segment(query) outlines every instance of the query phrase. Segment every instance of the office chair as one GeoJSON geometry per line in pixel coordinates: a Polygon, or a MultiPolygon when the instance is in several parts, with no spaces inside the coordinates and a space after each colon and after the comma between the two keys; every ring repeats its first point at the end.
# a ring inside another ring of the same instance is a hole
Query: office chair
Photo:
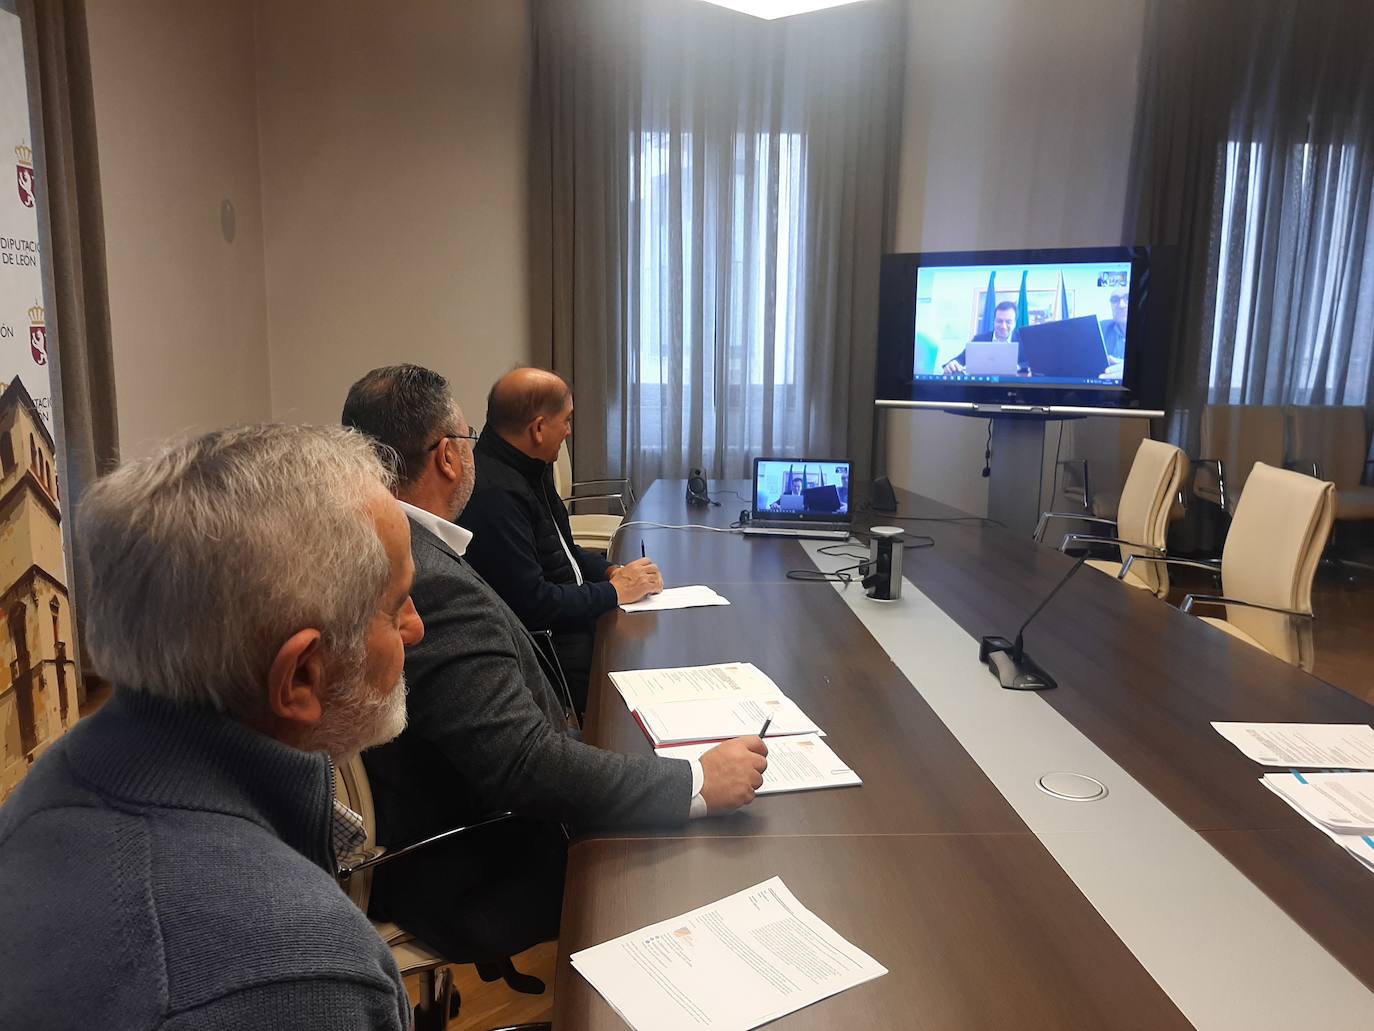
{"type": "Polygon", "coordinates": [[[1249,475],[1244,494],[1237,503],[1220,564],[1142,555],[1127,557],[1119,577],[1124,578],[1140,563],[1198,567],[1221,575],[1222,594],[1185,596],[1181,609],[1191,613],[1196,605],[1221,606],[1225,618],[1202,616],[1203,621],[1310,673],[1313,663],[1311,585],[1334,519],[1335,491],[1333,483],[1256,462],[1249,475]]]}
{"type": "Polygon", "coordinates": [[[1289,441],[1287,467],[1334,483],[1336,492],[1333,533],[1327,556],[1329,562],[1339,568],[1358,568],[1369,571],[1371,567],[1344,554],[1342,527],[1349,531],[1352,523],[1374,520],[1374,487],[1363,483],[1368,468],[1374,463],[1370,456],[1370,430],[1363,408],[1356,406],[1312,406],[1286,406],[1289,441]]]}
{"type": "Polygon", "coordinates": [[[578,546],[591,550],[606,552],[617,529],[636,500],[629,479],[607,479],[583,481],[574,481],[566,441],[561,447],[554,465],[555,489],[569,510],[569,519],[574,541],[578,546]],[[620,514],[574,512],[575,508],[588,502],[618,506],[620,514]],[[578,493],[585,487],[603,487],[617,484],[622,485],[622,492],[600,493],[578,493]]]}
{"type": "Polygon", "coordinates": [[[1201,457],[1194,460],[1193,494],[1218,505],[1228,514],[1234,514],[1250,471],[1257,462],[1280,468],[1286,456],[1286,421],[1282,406],[1246,405],[1207,405],[1203,410],[1201,424],[1201,457]]]}
{"type": "MultiPolygon", "coordinates": [[[[1140,441],[1119,501],[1116,520],[1073,513],[1043,513],[1036,530],[1036,541],[1042,541],[1046,525],[1052,519],[1069,519],[1113,526],[1116,532],[1112,535],[1069,533],[1064,536],[1060,548],[1110,549],[1118,553],[1119,559],[1089,559],[1088,565],[1114,576],[1121,574],[1124,562],[1132,555],[1164,556],[1166,536],[1171,510],[1187,467],[1187,458],[1178,447],[1146,438],[1140,441]]],[[[1118,577],[1130,586],[1151,591],[1161,598],[1168,594],[1168,575],[1161,566],[1148,565],[1134,569],[1130,575],[1118,577]]]]}
{"type": "MultiPolygon", "coordinates": [[[[365,769],[359,755],[335,766],[335,784],[338,800],[362,817],[367,839],[358,854],[339,858],[338,884],[355,904],[366,914],[371,890],[372,871],[379,865],[447,839],[510,819],[511,812],[500,813],[466,827],[454,828],[401,849],[389,850],[376,843],[375,810],[365,769]]],[[[453,986],[449,960],[393,923],[371,921],[378,934],[390,948],[403,977],[418,973],[420,982],[420,1000],[414,1012],[414,1031],[444,1031],[450,1018],[457,1015],[461,1000],[453,986]]],[[[518,973],[508,959],[492,964],[477,964],[481,978],[487,982],[503,976],[513,988],[538,995],[544,987],[540,980],[518,973]]],[[[496,1029],[492,1031],[549,1031],[550,1023],[536,1023],[496,1029]]]]}

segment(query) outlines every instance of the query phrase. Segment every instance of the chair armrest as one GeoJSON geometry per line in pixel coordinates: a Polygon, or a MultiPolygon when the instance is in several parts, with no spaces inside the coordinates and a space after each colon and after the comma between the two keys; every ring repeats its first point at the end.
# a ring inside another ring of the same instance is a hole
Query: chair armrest
{"type": "Polygon", "coordinates": [[[513,813],[508,811],[490,816],[469,825],[453,828],[396,850],[388,850],[381,846],[376,846],[361,853],[361,858],[354,862],[340,864],[335,878],[345,885],[351,876],[443,841],[462,834],[509,820],[513,817],[513,813]]]}
{"type": "MultiPolygon", "coordinates": [[[[1226,502],[1226,489],[1223,459],[1218,458],[1197,458],[1189,460],[1194,469],[1200,466],[1215,465],[1217,481],[1217,489],[1221,505],[1224,511],[1227,507],[1226,502]]],[[[1193,480],[1195,495],[1197,483],[1195,474],[1193,480]]]]}
{"type": "Polygon", "coordinates": [[[600,494],[594,495],[575,496],[563,500],[570,512],[577,503],[592,501],[613,501],[619,504],[622,515],[628,514],[628,510],[623,494],[600,494]]]}
{"type": "Polygon", "coordinates": [[[1318,479],[1322,478],[1322,468],[1320,462],[1314,459],[1300,457],[1284,461],[1284,468],[1304,473],[1318,479]]]}
{"type": "Polygon", "coordinates": [[[1159,563],[1174,566],[1203,569],[1219,577],[1221,573],[1220,560],[1205,561],[1176,558],[1166,556],[1132,555],[1127,557],[1122,569],[1118,575],[1118,579],[1124,579],[1134,561],[1159,563]]]}
{"type": "Polygon", "coordinates": [[[1221,596],[1189,594],[1185,596],[1180,610],[1190,614],[1194,604],[1225,605],[1234,605],[1279,613],[1311,620],[1316,619],[1313,614],[1285,608],[1264,605],[1221,596]]]}
{"type": "Polygon", "coordinates": [[[570,687],[554,646],[553,633],[550,629],[530,630],[531,636],[535,639],[538,650],[553,674],[550,678],[559,691],[567,720],[573,726],[580,730],[581,726],[571,694],[570,687]]]}
{"type": "Polygon", "coordinates": [[[1141,548],[1161,556],[1165,555],[1163,549],[1114,537],[1102,537],[1086,534],[1078,534],[1072,533],[1066,535],[1061,543],[1059,550],[1064,553],[1071,543],[1086,545],[1090,548],[1095,545],[1105,544],[1117,547],[1123,547],[1141,548]]]}
{"type": "Polygon", "coordinates": [[[1033,538],[1038,542],[1043,541],[1043,536],[1046,525],[1052,519],[1063,519],[1102,524],[1115,526],[1117,521],[1109,519],[1076,513],[1050,512],[1043,512],[1033,538]]]}
{"type": "Polygon", "coordinates": [[[629,478],[607,478],[605,479],[595,479],[580,481],[575,481],[571,484],[570,492],[575,495],[580,487],[605,485],[610,484],[623,484],[624,492],[629,498],[632,504],[637,500],[632,483],[629,478]]]}

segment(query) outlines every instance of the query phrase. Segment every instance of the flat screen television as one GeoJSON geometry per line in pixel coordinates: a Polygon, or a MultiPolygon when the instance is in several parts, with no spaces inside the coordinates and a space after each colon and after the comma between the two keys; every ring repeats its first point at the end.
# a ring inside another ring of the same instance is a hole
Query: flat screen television
{"type": "Polygon", "coordinates": [[[997,408],[1077,414],[1092,412],[1125,415],[1161,414],[1168,348],[1151,336],[1150,308],[1158,302],[1151,250],[1140,247],[1086,248],[886,255],[882,267],[876,395],[879,405],[979,410],[997,408]]]}

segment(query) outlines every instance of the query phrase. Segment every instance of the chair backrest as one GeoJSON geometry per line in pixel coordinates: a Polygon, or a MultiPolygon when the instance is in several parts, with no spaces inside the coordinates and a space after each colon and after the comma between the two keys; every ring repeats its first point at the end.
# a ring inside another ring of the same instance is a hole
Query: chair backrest
{"type": "MultiPolygon", "coordinates": [[[[1221,459],[1224,464],[1225,490],[1224,506],[1230,513],[1234,512],[1250,471],[1257,462],[1281,468],[1285,458],[1285,415],[1283,406],[1239,405],[1207,405],[1203,412],[1201,427],[1201,459],[1221,459]]],[[[1193,479],[1193,490],[1196,495],[1219,505],[1223,503],[1214,464],[1202,464],[1193,479]]]]}
{"type": "Polygon", "coordinates": [[[560,447],[554,466],[554,474],[555,488],[560,498],[566,501],[571,497],[573,492],[572,488],[573,480],[570,457],[566,440],[560,447]]]}
{"type": "Polygon", "coordinates": [[[1288,406],[1289,444],[1288,458],[1295,462],[1319,462],[1321,477],[1334,483],[1338,491],[1357,486],[1361,483],[1369,453],[1370,435],[1363,408],[1356,406],[1288,406]]]}
{"type": "MultiPolygon", "coordinates": [[[[338,800],[356,813],[362,818],[366,835],[366,846],[373,846],[376,841],[376,828],[375,809],[365,768],[360,757],[356,755],[346,761],[335,760],[335,787],[338,800]]],[[[372,874],[370,870],[355,874],[348,878],[345,889],[352,900],[363,912],[367,912],[370,895],[372,874]]]]}
{"type": "MultiPolygon", "coordinates": [[[[1187,459],[1182,450],[1170,444],[1149,439],[1141,439],[1121,494],[1117,518],[1117,537],[1143,545],[1150,549],[1164,549],[1170,512],[1187,467],[1187,459]]],[[[1168,582],[1164,565],[1157,563],[1133,563],[1132,569],[1161,596],[1167,594],[1168,582]]],[[[1122,546],[1122,561],[1130,554],[1152,554],[1150,550],[1129,548],[1122,546]]]]}
{"type": "Polygon", "coordinates": [[[1065,449],[1067,458],[1087,462],[1088,484],[1082,483],[1083,469],[1075,464],[1066,464],[1061,471],[1064,497],[1077,505],[1091,505],[1093,514],[1110,518],[1116,515],[1118,508],[1110,502],[1116,499],[1133,463],[1140,441],[1148,437],[1149,420],[1129,418],[1089,418],[1071,423],[1067,428],[1069,436],[1065,449]],[[1084,498],[1085,485],[1094,497],[1084,498]]]}
{"type": "MultiPolygon", "coordinates": [[[[1222,566],[1223,593],[1238,600],[1312,613],[1311,585],[1333,522],[1335,489],[1332,483],[1257,462],[1250,472],[1244,494],[1237,506],[1223,551],[1222,566]]],[[[1280,658],[1310,671],[1313,658],[1310,621],[1257,609],[1229,605],[1226,619],[1280,658]]]]}

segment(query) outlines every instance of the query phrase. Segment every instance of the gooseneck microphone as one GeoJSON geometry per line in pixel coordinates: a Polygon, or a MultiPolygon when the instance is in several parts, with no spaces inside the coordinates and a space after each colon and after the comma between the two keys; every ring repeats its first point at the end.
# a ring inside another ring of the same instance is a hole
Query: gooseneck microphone
{"type": "Polygon", "coordinates": [[[979,660],[985,663],[1004,689],[1019,690],[1044,690],[1056,687],[1058,683],[1024,652],[1024,631],[1046,606],[1083,565],[1088,556],[1085,554],[1078,559],[1049,593],[1028,616],[1018,630],[1014,642],[999,636],[985,636],[980,639],[979,660]]]}

